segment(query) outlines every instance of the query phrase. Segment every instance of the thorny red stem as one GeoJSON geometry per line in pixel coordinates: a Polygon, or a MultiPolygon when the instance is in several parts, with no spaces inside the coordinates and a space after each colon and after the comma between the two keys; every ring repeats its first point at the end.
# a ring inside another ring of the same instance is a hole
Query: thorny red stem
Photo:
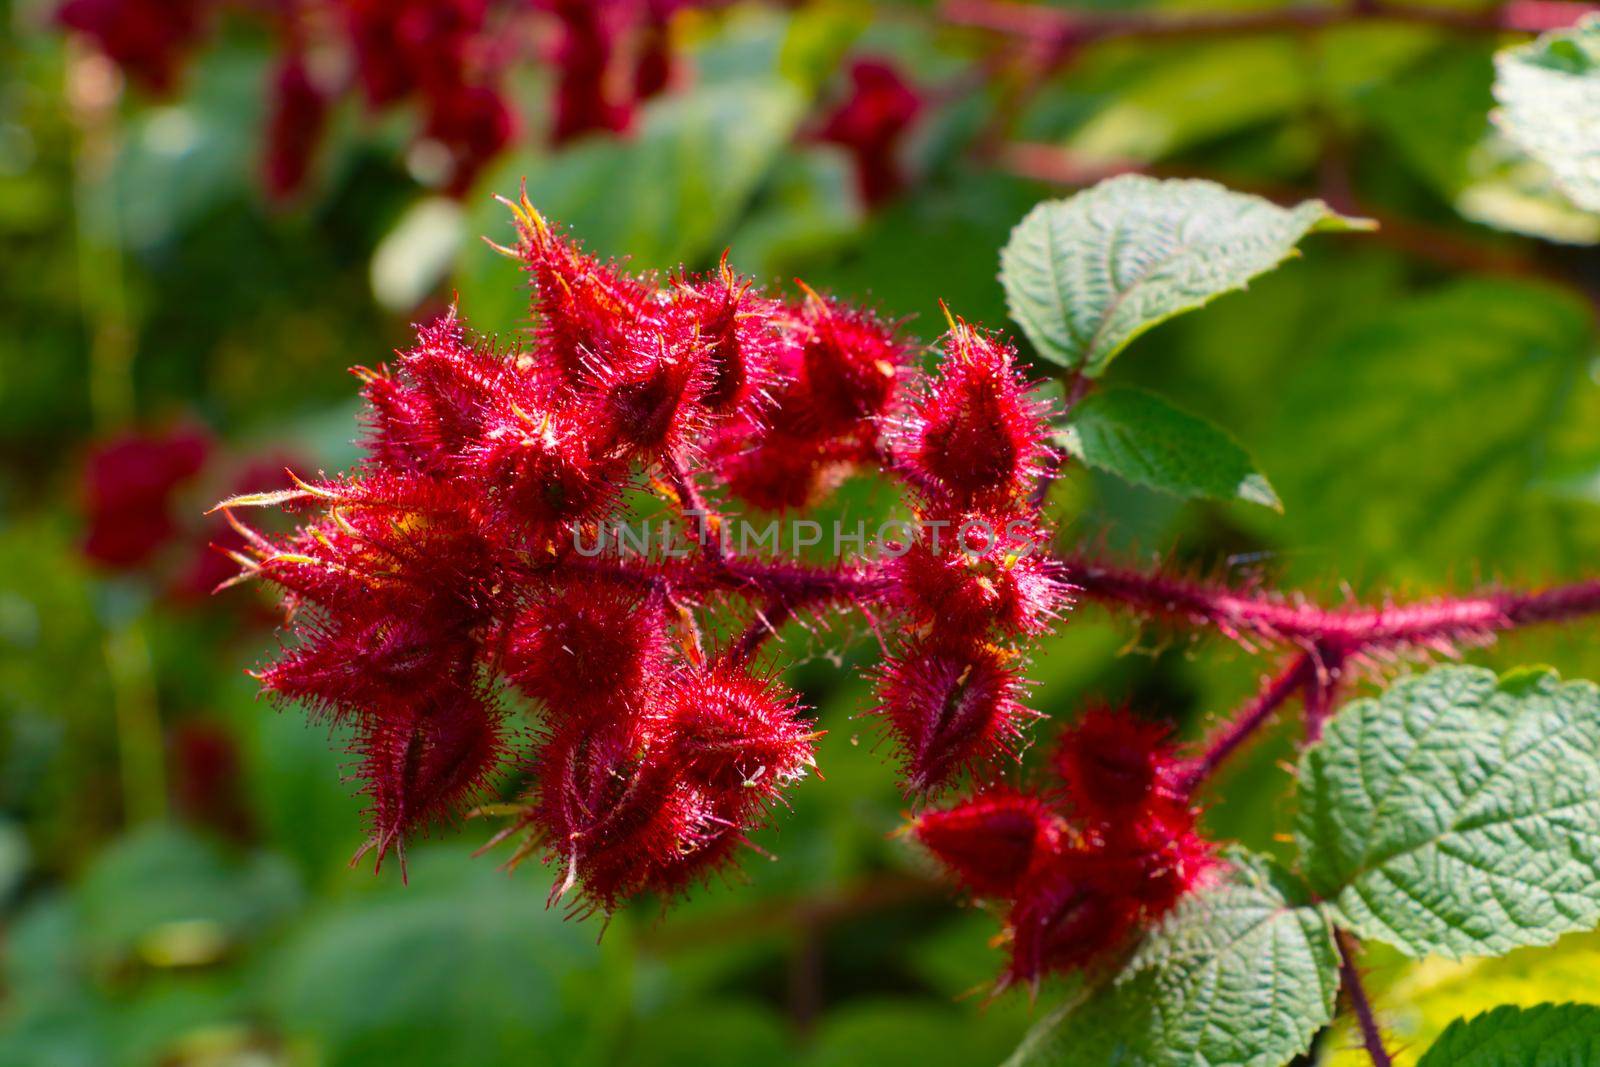
{"type": "MultiPolygon", "coordinates": [[[[1536,591],[1494,591],[1464,598],[1326,608],[1294,595],[1243,591],[1162,573],[1112,567],[1079,555],[1062,559],[1068,581],[1084,596],[1116,609],[1177,618],[1192,626],[1214,628],[1254,652],[1256,644],[1295,646],[1302,650],[1284,669],[1264,682],[1258,694],[1213,733],[1190,770],[1187,785],[1192,792],[1298,693],[1304,695],[1307,736],[1315,740],[1332,711],[1342,672],[1353,659],[1394,651],[1449,652],[1464,643],[1484,643],[1503,631],[1600,613],[1600,578],[1536,591]]],[[[582,564],[599,575],[689,594],[728,592],[766,596],[763,617],[756,618],[728,651],[737,662],[748,660],[789,619],[802,609],[838,603],[872,604],[891,588],[873,563],[847,570],[788,561],[698,557],[663,561],[591,560],[582,564]]]]}
{"type": "Polygon", "coordinates": [[[1535,624],[1568,620],[1600,612],[1600,578],[1533,592],[1497,591],[1461,598],[1444,598],[1407,604],[1357,605],[1329,608],[1305,601],[1297,595],[1247,592],[1157,572],[1114,567],[1079,555],[1063,559],[1069,581],[1089,599],[1143,613],[1179,618],[1192,625],[1214,628],[1249,648],[1256,642],[1317,647],[1345,662],[1351,657],[1407,648],[1444,651],[1459,643],[1488,641],[1495,633],[1535,624]]]}
{"type": "MultiPolygon", "coordinates": [[[[1244,591],[1152,570],[1115,567],[1079,554],[1061,558],[1067,580],[1085,597],[1110,606],[1145,614],[1175,617],[1193,626],[1213,628],[1253,651],[1256,643],[1318,649],[1324,664],[1345,662],[1353,657],[1408,648],[1443,650],[1458,643],[1487,641],[1496,633],[1537,624],[1564,621],[1600,613],[1600,578],[1534,591],[1491,591],[1468,597],[1326,608],[1295,594],[1244,591]]],[[[665,587],[688,594],[718,592],[765,594],[794,609],[834,601],[875,602],[890,586],[876,563],[864,562],[851,570],[796,561],[732,557],[724,563],[691,556],[684,559],[641,560],[591,559],[572,565],[615,580],[665,587]]]]}
{"type": "Polygon", "coordinates": [[[1189,769],[1185,785],[1191,792],[1202,783],[1294,694],[1314,684],[1317,676],[1316,659],[1312,653],[1306,652],[1296,656],[1289,665],[1273,676],[1264,679],[1258,694],[1235,716],[1223,724],[1204,745],[1202,752],[1189,769]]]}
{"type": "Polygon", "coordinates": [[[724,560],[709,555],[660,560],[600,558],[571,561],[570,567],[616,581],[690,595],[720,592],[772,597],[792,610],[834,602],[873,603],[889,590],[888,580],[869,567],[846,569],[787,561],[731,556],[724,560]]]}
{"type": "MultiPolygon", "coordinates": [[[[1357,657],[1402,650],[1448,651],[1463,643],[1483,643],[1498,633],[1532,625],[1564,621],[1600,613],[1600,578],[1534,591],[1495,590],[1468,597],[1325,608],[1296,594],[1246,591],[1151,570],[1115,567],[1080,554],[1061,558],[1066,578],[1083,596],[1113,608],[1174,618],[1195,627],[1212,628],[1254,652],[1257,645],[1294,645],[1313,653],[1327,675],[1357,657]]],[[[702,557],[657,560],[593,559],[572,564],[613,580],[649,585],[690,595],[715,592],[760,594],[789,612],[836,602],[874,603],[891,588],[878,565],[867,561],[852,569],[736,556],[723,561],[702,557]]]]}
{"type": "Polygon", "coordinates": [[[1383,1043],[1382,1035],[1355,961],[1357,942],[1348,932],[1340,930],[1335,933],[1340,955],[1340,970],[1343,988],[1355,1013],[1365,1049],[1375,1067],[1390,1067],[1392,1060],[1383,1043]]]}
{"type": "Polygon", "coordinates": [[[1318,662],[1316,673],[1305,682],[1305,719],[1307,741],[1314,741],[1320,738],[1323,728],[1334,709],[1343,670],[1343,660],[1333,654],[1324,654],[1318,662]]]}
{"type": "Polygon", "coordinates": [[[1357,23],[1389,23],[1414,25],[1461,33],[1537,33],[1568,26],[1595,9],[1595,5],[1537,0],[1518,0],[1486,10],[1474,11],[1380,0],[1337,6],[1292,6],[1276,9],[1223,12],[1119,11],[1077,11],[1002,0],[947,0],[942,9],[945,20],[954,25],[993,32],[1059,50],[1097,41],[1133,38],[1148,39],[1304,33],[1357,23]]]}

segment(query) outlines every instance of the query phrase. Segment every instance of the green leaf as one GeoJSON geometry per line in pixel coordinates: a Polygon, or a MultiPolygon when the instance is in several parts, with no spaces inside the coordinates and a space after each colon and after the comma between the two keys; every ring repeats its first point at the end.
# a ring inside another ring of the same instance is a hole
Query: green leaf
{"type": "Polygon", "coordinates": [[[1321,742],[1306,751],[1300,763],[1301,806],[1295,830],[1307,877],[1341,924],[1416,957],[1430,952],[1452,958],[1503,953],[1519,946],[1546,944],[1565,932],[1591,928],[1600,920],[1600,690],[1587,681],[1562,684],[1552,672],[1519,672],[1502,678],[1480,667],[1446,667],[1400,681],[1378,698],[1351,702],[1332,720],[1321,742]]]}
{"type": "Polygon", "coordinates": [[[1073,408],[1058,440],[1069,453],[1082,462],[1130,481],[1181,497],[1221,500],[1240,499],[1282,511],[1278,496],[1242,447],[1226,432],[1209,421],[1178,408],[1157,395],[1137,388],[1118,387],[1091,394],[1073,408]]]}
{"type": "Polygon", "coordinates": [[[1455,1021],[1419,1061],[1419,1067],[1539,1067],[1543,1065],[1600,1063],[1600,1006],[1581,1004],[1543,1004],[1529,1009],[1506,1005],[1468,1020],[1455,1021]]]}
{"type": "Polygon", "coordinates": [[[1508,137],[1551,171],[1557,184],[1580,208],[1600,212],[1600,17],[1591,16],[1569,30],[1549,33],[1528,44],[1504,50],[1496,55],[1495,96],[1501,107],[1492,117],[1508,137]]]}
{"type": "MultiPolygon", "coordinates": [[[[822,1016],[806,1057],[798,1061],[805,1067],[925,1067],[930,1064],[994,1064],[1015,1046],[1023,1029],[1012,1012],[961,1011],[949,1004],[939,1004],[926,1000],[856,997],[822,1016]]],[[[793,1062],[779,1059],[764,1062],[793,1062]]]]}
{"type": "Polygon", "coordinates": [[[1289,210],[1204,180],[1162,180],[1130,175],[1113,178],[1071,198],[1038,204],[1015,229],[1001,255],[1001,274],[1010,312],[1043,358],[1097,377],[1115,355],[1140,334],[1168,318],[1199,307],[1225,292],[1245,287],[1249,281],[1294,253],[1296,243],[1310,231],[1361,229],[1368,224],[1337,215],[1320,201],[1309,201],[1289,210]]]}
{"type": "Polygon", "coordinates": [[[210,842],[174,826],[152,825],[127,836],[100,854],[74,890],[73,901],[84,948],[102,964],[115,964],[135,955],[154,967],[187,966],[213,962],[239,942],[256,936],[294,912],[301,902],[301,890],[292,868],[275,855],[261,853],[242,859],[230,857],[210,842]]]}
{"type": "Polygon", "coordinates": [[[1313,1034],[1332,1017],[1337,984],[1337,959],[1331,931],[1324,917],[1286,876],[1257,858],[1246,858],[1226,884],[1188,898],[1148,936],[1116,981],[1066,1006],[1036,1026],[1009,1062],[1009,1067],[1101,1067],[1112,1063],[1127,1067],[1205,1063],[1257,1067],[1276,1067],[1308,1049],[1313,1034]]]}
{"type": "Polygon", "coordinates": [[[267,964],[265,994],[274,1018],[292,1035],[316,1041],[327,1067],[396,1067],[413,1064],[497,1064],[529,1061],[566,1064],[613,1062],[623,1015],[627,1012],[628,936],[625,919],[613,924],[601,945],[594,930],[545,906],[543,887],[472,860],[464,848],[431,846],[410,854],[410,886],[373,887],[365,897],[351,897],[300,925],[267,964]]]}

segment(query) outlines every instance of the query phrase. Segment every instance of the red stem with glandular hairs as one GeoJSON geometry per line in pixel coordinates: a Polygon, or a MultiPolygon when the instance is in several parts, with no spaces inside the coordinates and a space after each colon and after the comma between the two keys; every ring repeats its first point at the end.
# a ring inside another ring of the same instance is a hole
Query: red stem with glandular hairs
{"type": "Polygon", "coordinates": [[[947,0],[942,9],[946,22],[957,26],[984,30],[1059,49],[1104,40],[1247,36],[1311,32],[1358,23],[1384,23],[1423,26],[1461,34],[1538,33],[1569,26],[1598,8],[1591,4],[1522,0],[1479,11],[1379,0],[1336,6],[1292,6],[1259,10],[1178,12],[1165,10],[1111,11],[1080,11],[1002,0],[947,0]]]}
{"type": "Polygon", "coordinates": [[[1113,567],[1079,555],[1063,560],[1070,581],[1087,597],[1110,606],[1182,620],[1195,626],[1212,627],[1247,646],[1254,642],[1315,646],[1338,654],[1341,659],[1387,650],[1411,648],[1445,650],[1461,644],[1489,640],[1495,633],[1540,623],[1564,621],[1600,612],[1600,578],[1533,592],[1493,591],[1462,598],[1444,598],[1407,604],[1355,605],[1328,609],[1296,595],[1240,591],[1221,585],[1150,571],[1113,567]]]}
{"type": "Polygon", "coordinates": [[[1310,652],[1298,654],[1280,673],[1264,679],[1260,691],[1237,715],[1223,724],[1203,746],[1202,755],[1195,760],[1188,772],[1186,786],[1191,792],[1202,783],[1288,700],[1315,681],[1317,670],[1315,657],[1310,652]]]}
{"type": "Polygon", "coordinates": [[[1381,1033],[1374,1011],[1355,962],[1356,942],[1354,937],[1344,930],[1337,930],[1336,937],[1340,958],[1341,987],[1351,1003],[1362,1037],[1363,1045],[1375,1067],[1390,1067],[1393,1061],[1384,1045],[1381,1033]]]}

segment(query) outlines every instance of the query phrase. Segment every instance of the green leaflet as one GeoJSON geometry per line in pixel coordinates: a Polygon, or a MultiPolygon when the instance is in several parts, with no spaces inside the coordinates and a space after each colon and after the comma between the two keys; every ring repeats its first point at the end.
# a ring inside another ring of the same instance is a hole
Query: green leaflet
{"type": "Polygon", "coordinates": [[[1600,1063],[1600,1006],[1575,1004],[1544,1004],[1530,1008],[1504,1006],[1469,1019],[1456,1020],[1420,1060],[1418,1067],[1535,1067],[1600,1063]]]}
{"type": "Polygon", "coordinates": [[[1587,681],[1562,684],[1551,671],[1527,670],[1502,677],[1479,667],[1446,667],[1400,681],[1378,698],[1351,702],[1331,721],[1321,742],[1306,751],[1300,763],[1300,808],[1295,831],[1307,878],[1338,920],[1362,936],[1386,941],[1412,956],[1434,953],[1452,958],[1500,954],[1518,946],[1549,943],[1562,933],[1592,927],[1600,917],[1600,691],[1587,681]]]}
{"type": "Polygon", "coordinates": [[[1044,359],[1098,377],[1116,354],[1140,334],[1168,318],[1199,307],[1225,292],[1245,287],[1249,280],[1294,254],[1296,243],[1309,232],[1368,228],[1368,223],[1339,216],[1320,201],[1308,201],[1290,209],[1201,180],[1162,180],[1132,174],[1111,179],[1073,197],[1037,205],[1014,230],[1001,256],[1001,277],[1010,313],[1044,359]]]}
{"type": "Polygon", "coordinates": [[[1282,506],[1274,490],[1246,452],[1229,434],[1209,421],[1186,412],[1151,392],[1120,386],[1089,395],[1073,408],[1059,437],[1060,445],[1081,462],[1130,481],[1181,497],[1201,497],[1218,500],[1239,499],[1282,511],[1282,506]]]}
{"type": "Polygon", "coordinates": [[[1579,206],[1600,213],[1600,17],[1591,16],[1570,30],[1548,33],[1531,43],[1497,53],[1494,94],[1501,107],[1492,116],[1507,137],[1550,169],[1558,186],[1579,206]]]}
{"type": "Polygon", "coordinates": [[[1337,986],[1337,958],[1331,930],[1319,911],[1305,902],[1303,891],[1262,859],[1239,854],[1235,873],[1225,884],[1189,897],[1149,934],[1117,979],[1084,998],[1074,999],[1037,1025],[1008,1063],[1008,1067],[1105,1067],[1108,1063],[1126,1067],[1187,1067],[1198,1062],[1242,1067],[1276,1067],[1308,1049],[1313,1034],[1331,1018],[1337,986]]]}

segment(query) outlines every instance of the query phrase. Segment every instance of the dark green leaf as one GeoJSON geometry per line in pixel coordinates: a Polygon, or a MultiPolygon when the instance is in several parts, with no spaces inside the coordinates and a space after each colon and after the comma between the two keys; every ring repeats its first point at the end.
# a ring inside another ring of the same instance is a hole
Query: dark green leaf
{"type": "Polygon", "coordinates": [[[1063,447],[1081,462],[1142,485],[1185,498],[1201,497],[1218,500],[1240,499],[1281,511],[1281,504],[1272,488],[1243,448],[1222,429],[1145,390],[1122,387],[1093,393],[1073,408],[1059,439],[1063,447]]]}
{"type": "Polygon", "coordinates": [[[1545,1004],[1530,1008],[1504,1006],[1467,1020],[1457,1020],[1444,1032],[1418,1063],[1418,1067],[1556,1067],[1600,1064],[1600,1006],[1584,1004],[1545,1004]]]}
{"type": "Polygon", "coordinates": [[[1335,214],[1321,201],[1308,201],[1291,209],[1202,180],[1162,180],[1132,175],[1111,179],[1073,197],[1039,204],[1016,228],[1001,255],[1001,274],[1010,312],[1043,358],[1097,376],[1132,339],[1168,318],[1199,307],[1282,262],[1309,231],[1360,229],[1364,224],[1335,214]]]}

